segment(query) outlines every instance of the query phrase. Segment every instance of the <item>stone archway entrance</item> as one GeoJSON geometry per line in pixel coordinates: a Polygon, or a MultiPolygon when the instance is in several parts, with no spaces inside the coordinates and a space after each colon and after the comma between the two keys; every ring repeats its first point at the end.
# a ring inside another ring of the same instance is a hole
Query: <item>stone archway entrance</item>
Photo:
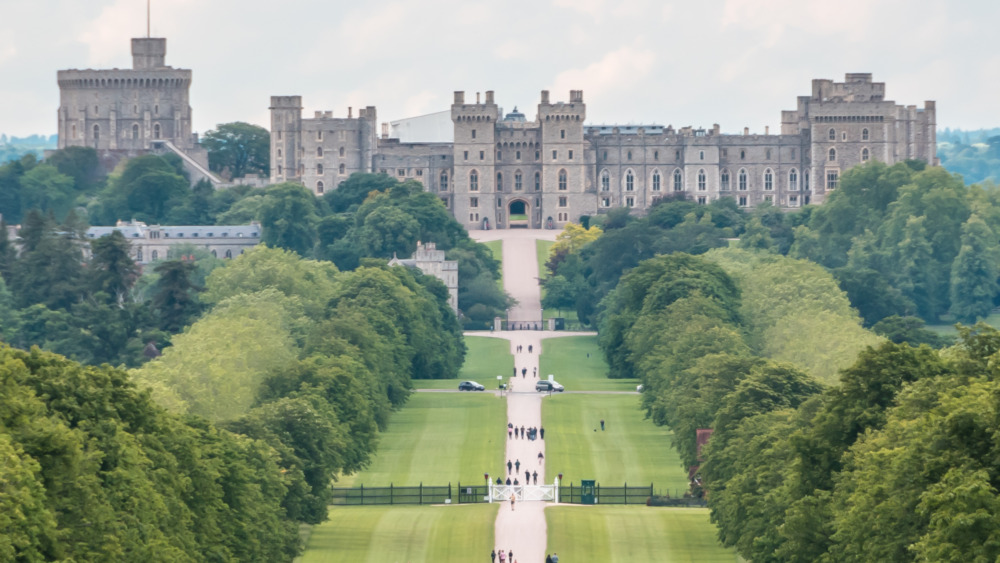
{"type": "Polygon", "coordinates": [[[518,199],[511,201],[508,205],[509,228],[524,228],[526,229],[530,227],[529,205],[523,200],[518,199]]]}

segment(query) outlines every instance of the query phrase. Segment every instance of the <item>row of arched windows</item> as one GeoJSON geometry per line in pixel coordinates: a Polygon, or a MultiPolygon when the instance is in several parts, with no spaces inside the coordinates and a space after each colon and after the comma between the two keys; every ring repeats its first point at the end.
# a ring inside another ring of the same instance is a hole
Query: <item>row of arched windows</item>
{"type": "MultiPolygon", "coordinates": [[[[867,162],[870,158],[870,149],[866,147],[862,149],[860,156],[862,162],[867,162]]],[[[830,148],[828,152],[828,161],[833,162],[837,160],[837,150],[834,148],[830,148]]]]}
{"type": "MultiPolygon", "coordinates": [[[[837,133],[834,128],[830,128],[828,132],[828,140],[833,141],[837,140],[837,133]]],[[[861,140],[866,141],[870,140],[870,134],[868,128],[863,128],[861,134],[861,140]]],[[[842,136],[842,140],[846,140],[847,133],[843,131],[842,136]]]]}
{"type": "Polygon", "coordinates": [[[136,87],[188,87],[188,79],[172,78],[128,78],[124,79],[114,78],[112,79],[106,78],[94,79],[78,79],[67,81],[62,81],[62,84],[80,87],[96,88],[101,87],[123,87],[127,88],[136,87]]]}
{"type": "MultiPolygon", "coordinates": [[[[775,174],[772,169],[767,168],[762,175],[763,187],[764,191],[773,191],[775,187],[775,174]]],[[[747,191],[750,187],[748,171],[741,169],[737,173],[737,191],[747,191]]],[[[672,183],[673,191],[685,191],[683,173],[679,168],[672,172],[672,183]]],[[[624,174],[623,183],[626,192],[635,191],[635,173],[629,168],[624,174]]],[[[788,173],[788,187],[790,191],[799,191],[799,175],[797,169],[791,169],[788,173]]],[[[707,191],[707,174],[705,169],[700,169],[696,176],[696,191],[707,191]]],[[[606,192],[611,190],[611,173],[606,169],[600,173],[600,190],[606,192]]],[[[730,173],[728,169],[723,169],[720,174],[720,191],[730,191],[730,173]]],[[[652,191],[657,192],[661,191],[661,175],[659,170],[653,170],[651,177],[651,185],[652,191]]],[[[808,189],[807,182],[802,189],[808,189]]]]}
{"type": "MultiPolygon", "coordinates": [[[[469,187],[470,191],[479,191],[479,172],[473,169],[469,174],[469,187]]],[[[558,174],[558,182],[559,190],[566,190],[568,187],[568,175],[566,169],[561,169],[558,174]]],[[[514,176],[514,187],[515,191],[523,191],[523,174],[519,169],[514,176]]],[[[448,179],[447,172],[442,172],[439,184],[442,191],[448,189],[448,179]]],[[[504,181],[502,172],[498,172],[496,178],[496,187],[497,191],[503,191],[504,181]]],[[[540,191],[541,187],[541,172],[535,172],[534,177],[534,187],[535,191],[540,191]]]]}
{"type": "MultiPolygon", "coordinates": [[[[141,130],[139,124],[133,124],[131,130],[131,138],[136,140],[141,138],[141,130]]],[[[93,140],[98,141],[101,135],[101,129],[99,124],[94,124],[92,128],[93,140]]],[[[153,139],[161,139],[161,127],[158,123],[153,125],[153,139]]],[[[76,127],[74,124],[71,129],[71,137],[76,138],[76,127]]]]}

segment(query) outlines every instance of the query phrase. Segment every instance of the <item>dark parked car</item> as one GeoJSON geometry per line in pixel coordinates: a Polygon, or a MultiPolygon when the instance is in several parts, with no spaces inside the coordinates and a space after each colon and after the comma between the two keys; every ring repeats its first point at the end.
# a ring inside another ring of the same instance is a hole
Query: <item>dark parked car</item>
{"type": "Polygon", "coordinates": [[[547,391],[554,392],[561,392],[565,390],[563,386],[555,381],[541,380],[536,383],[535,387],[536,391],[543,392],[547,391]]]}
{"type": "Polygon", "coordinates": [[[463,381],[458,385],[458,390],[463,391],[484,391],[485,387],[477,382],[471,381],[463,381]]]}

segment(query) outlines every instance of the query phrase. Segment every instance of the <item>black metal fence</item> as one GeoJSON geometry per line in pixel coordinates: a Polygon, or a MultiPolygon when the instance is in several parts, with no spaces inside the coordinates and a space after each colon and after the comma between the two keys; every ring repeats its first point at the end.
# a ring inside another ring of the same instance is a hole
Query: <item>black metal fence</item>
{"type": "Polygon", "coordinates": [[[433,486],[421,484],[417,486],[397,486],[379,487],[333,488],[332,492],[331,505],[418,505],[444,504],[453,502],[463,504],[488,502],[489,491],[485,485],[459,485],[433,486]]]}
{"type": "MultiPolygon", "coordinates": [[[[653,485],[643,486],[630,486],[626,485],[617,487],[596,485],[593,492],[597,504],[646,504],[648,499],[653,496],[653,485]]],[[[560,486],[559,494],[561,503],[581,504],[581,486],[572,484],[560,486]]]]}

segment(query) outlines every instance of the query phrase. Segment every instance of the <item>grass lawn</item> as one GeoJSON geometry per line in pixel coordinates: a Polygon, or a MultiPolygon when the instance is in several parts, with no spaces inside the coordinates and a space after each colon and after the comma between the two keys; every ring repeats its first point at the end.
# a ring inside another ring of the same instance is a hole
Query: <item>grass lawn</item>
{"type": "Polygon", "coordinates": [[[573,336],[545,339],[542,343],[542,353],[540,359],[540,376],[554,374],[554,379],[565,386],[569,390],[601,390],[634,391],[639,382],[637,379],[607,379],[608,368],[603,354],[598,345],[596,336],[573,336]]]}
{"type": "Polygon", "coordinates": [[[467,347],[465,362],[459,373],[459,379],[437,380],[413,380],[413,386],[417,389],[456,389],[459,382],[465,380],[475,380],[490,389],[496,389],[497,384],[496,375],[509,375],[513,369],[513,357],[510,352],[510,343],[504,339],[486,337],[466,336],[464,340],[467,347]]]}
{"type": "Polygon", "coordinates": [[[502,464],[506,438],[506,402],[491,393],[414,393],[404,407],[392,415],[386,432],[381,434],[376,455],[367,469],[355,475],[343,477],[336,486],[386,486],[391,483],[410,486],[422,483],[430,485],[456,484],[462,482],[480,484],[484,473],[497,470],[502,464]]]}
{"type": "Polygon", "coordinates": [[[639,409],[640,399],[637,395],[561,394],[557,393],[543,400],[542,422],[546,432],[546,456],[547,476],[564,473],[566,482],[578,484],[583,479],[595,479],[598,483],[609,486],[620,486],[624,483],[643,485],[653,484],[655,491],[675,496],[687,490],[687,476],[681,465],[678,454],[671,444],[671,431],[643,418],[644,412],[639,409]],[[606,431],[601,431],[599,422],[603,418],[606,422],[606,431]]]}
{"type": "Polygon", "coordinates": [[[545,509],[548,529],[548,553],[557,552],[561,561],[571,562],[634,563],[685,562],[733,562],[737,560],[734,551],[720,546],[716,537],[716,528],[710,523],[708,509],[623,507],[613,506],[550,506],[545,509]]]}
{"type": "Polygon", "coordinates": [[[543,279],[547,277],[548,273],[545,265],[548,261],[550,248],[554,245],[554,241],[541,240],[539,238],[536,242],[536,252],[538,263],[538,268],[539,276],[543,279]]]}
{"type": "Polygon", "coordinates": [[[494,541],[494,525],[499,503],[455,506],[335,507],[330,509],[329,520],[313,528],[305,553],[299,560],[303,562],[356,563],[364,562],[379,563],[444,563],[448,562],[461,563],[483,559],[482,554],[488,555],[494,541]]]}
{"type": "Polygon", "coordinates": [[[502,254],[502,239],[479,243],[489,248],[493,256],[501,265],[501,278],[497,281],[502,292],[504,288],[503,283],[502,254]]]}

